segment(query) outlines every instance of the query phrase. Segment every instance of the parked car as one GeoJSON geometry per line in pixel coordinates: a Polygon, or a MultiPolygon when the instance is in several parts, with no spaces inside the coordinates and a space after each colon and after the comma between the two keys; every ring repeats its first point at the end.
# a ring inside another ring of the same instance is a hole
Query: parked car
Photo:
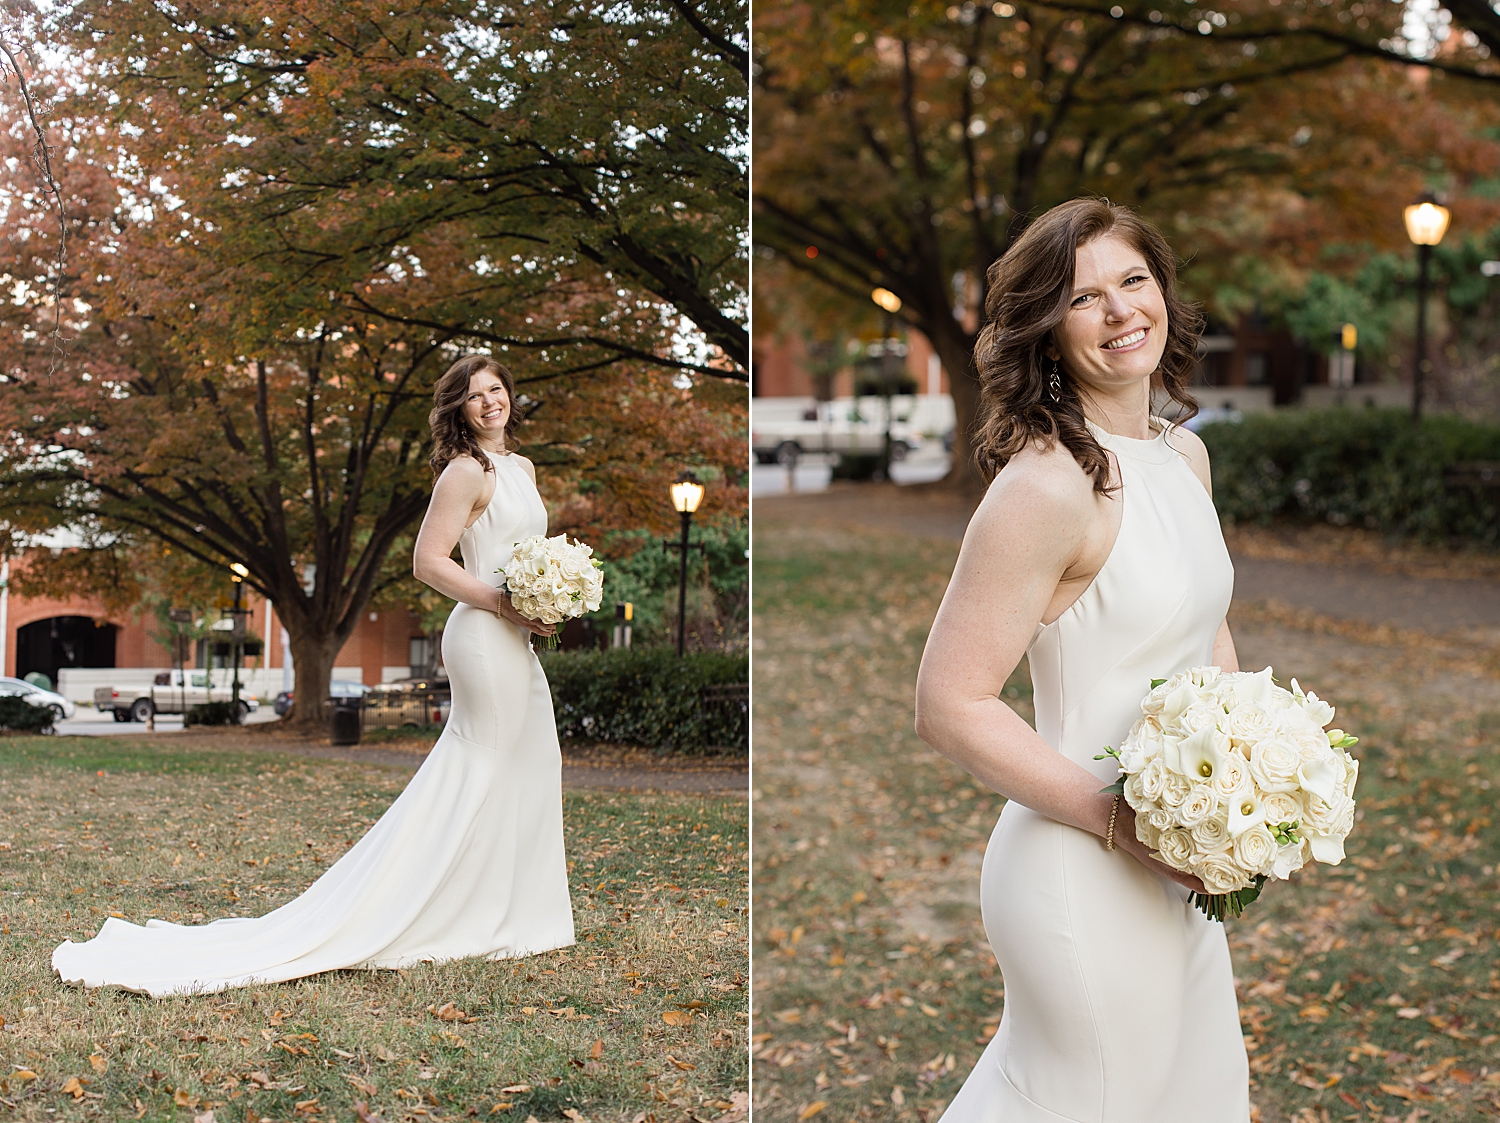
{"type": "Polygon", "coordinates": [[[43,689],[32,683],[19,678],[0,677],[0,695],[21,697],[32,705],[49,709],[53,712],[54,720],[71,719],[76,711],[75,704],[63,696],[52,691],[43,689]]]}
{"type": "Polygon", "coordinates": [[[407,725],[441,724],[446,721],[451,705],[450,681],[446,678],[417,676],[385,683],[372,689],[365,701],[363,723],[366,728],[391,728],[407,725]]]}
{"type": "MultiPolygon", "coordinates": [[[[818,403],[797,418],[763,411],[752,416],[752,448],[758,463],[795,464],[806,452],[877,455],[883,450],[886,428],[885,407],[883,398],[866,397],[818,403]]],[[[903,405],[912,400],[908,397],[894,404],[890,427],[892,460],[900,460],[923,446],[924,439],[921,431],[909,419],[910,408],[903,405]]]]}
{"type": "MultiPolygon", "coordinates": [[[[333,698],[361,697],[370,692],[371,688],[362,683],[348,680],[331,680],[329,696],[333,698]]],[[[274,712],[279,716],[284,716],[290,710],[294,697],[295,689],[278,693],[274,702],[274,712]]]]}
{"type": "MultiPolygon", "coordinates": [[[[112,711],[117,722],[146,722],[155,714],[181,714],[193,706],[213,702],[228,702],[233,700],[232,681],[214,682],[210,671],[190,669],[185,671],[175,670],[157,673],[152,687],[141,689],[126,688],[123,693],[118,687],[102,686],[94,690],[95,707],[102,712],[112,711]]],[[[242,692],[239,701],[239,720],[258,709],[259,700],[242,692]]]]}

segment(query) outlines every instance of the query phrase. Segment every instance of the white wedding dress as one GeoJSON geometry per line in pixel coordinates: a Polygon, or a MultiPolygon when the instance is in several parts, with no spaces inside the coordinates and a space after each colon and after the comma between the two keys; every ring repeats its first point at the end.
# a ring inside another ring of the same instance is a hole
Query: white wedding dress
{"type": "MultiPolygon", "coordinates": [[[[52,965],[64,981],[91,987],[112,985],[158,997],[277,982],[340,968],[393,968],[470,956],[511,958],[571,945],[574,933],[563,843],[560,752],[547,680],[524,631],[488,612],[460,603],[453,610],[443,634],[443,656],[452,686],[452,708],[445,731],[404,791],[371,830],[299,898],[259,918],[232,918],[192,927],[151,920],[143,927],[108,918],[94,940],[62,943],[53,953],[52,965]]],[[[517,540],[547,531],[547,512],[531,479],[514,456],[493,456],[497,486],[487,508],[459,539],[466,571],[494,586],[517,540]]]]}
{"type": "MultiPolygon", "coordinates": [[[[943,1117],[942,1123],[1247,1123],[1248,1070],[1225,931],[1188,903],[1186,890],[1120,851],[1106,852],[1100,838],[1011,802],[1004,807],[985,854],[980,884],[983,921],[1004,979],[1004,1012],[998,1031],[943,1117]]],[[[1118,537],[1104,566],[1080,599],[1051,624],[1038,627],[1029,650],[1038,731],[1046,742],[1108,784],[1119,774],[1113,759],[1093,760],[1107,746],[1121,745],[1153,680],[1211,662],[1216,634],[1229,606],[1234,576],[1213,503],[1166,431],[1146,442],[1093,429],[1096,436],[1118,459],[1124,507],[1118,537]]]]}

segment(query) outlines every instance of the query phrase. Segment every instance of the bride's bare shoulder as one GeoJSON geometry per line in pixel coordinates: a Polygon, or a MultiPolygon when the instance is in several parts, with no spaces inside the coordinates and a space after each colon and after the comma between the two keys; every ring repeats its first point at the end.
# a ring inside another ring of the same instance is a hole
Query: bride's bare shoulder
{"type": "Polygon", "coordinates": [[[1013,535],[1018,531],[1072,540],[1082,534],[1097,511],[1093,483],[1061,441],[1050,445],[1034,442],[1010,460],[991,482],[972,522],[980,532],[1013,535]]]}

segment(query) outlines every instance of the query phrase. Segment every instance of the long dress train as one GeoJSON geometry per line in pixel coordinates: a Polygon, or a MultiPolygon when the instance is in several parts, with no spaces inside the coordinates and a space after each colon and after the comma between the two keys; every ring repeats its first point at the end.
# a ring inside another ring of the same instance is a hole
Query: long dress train
{"type": "MultiPolygon", "coordinates": [[[[300,897],[259,918],[230,918],[195,927],[150,920],[143,926],[108,918],[95,938],[83,943],[65,942],[54,950],[52,964],[63,981],[91,987],[111,985],[156,996],[213,992],[232,987],[278,982],[339,968],[391,968],[471,956],[513,958],[569,945],[575,941],[562,831],[561,758],[547,680],[523,630],[487,612],[459,603],[444,629],[442,651],[453,691],[449,722],[425,762],[383,817],[300,897]]],[[[535,487],[515,456],[493,456],[497,479],[492,501],[459,540],[466,571],[493,586],[516,541],[546,531],[547,514],[535,487]]]]}
{"type": "MultiPolygon", "coordinates": [[[[1122,852],[1107,852],[1098,838],[1011,802],[1003,810],[984,857],[980,893],[985,927],[1004,979],[1004,1011],[998,1031],[940,1123],[1245,1123],[1248,1119],[1248,1068],[1224,926],[1210,921],[1188,903],[1186,890],[1122,852]]],[[[1094,761],[1105,746],[1120,746],[1153,679],[1212,662],[1215,637],[1230,603],[1233,573],[1213,503],[1164,430],[1148,442],[1093,431],[1119,461],[1124,507],[1118,537],[1104,566],[1081,598],[1050,625],[1039,626],[1029,650],[1038,732],[1050,745],[1109,784],[1118,773],[1114,760],[1094,761]]]]}

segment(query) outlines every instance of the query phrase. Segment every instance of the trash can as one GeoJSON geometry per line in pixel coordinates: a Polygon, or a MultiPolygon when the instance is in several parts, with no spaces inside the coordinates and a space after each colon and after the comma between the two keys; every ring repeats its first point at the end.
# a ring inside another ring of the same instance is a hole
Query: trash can
{"type": "Polygon", "coordinates": [[[332,705],[331,728],[331,742],[335,745],[355,745],[359,743],[361,732],[361,698],[335,698],[332,705]]]}

